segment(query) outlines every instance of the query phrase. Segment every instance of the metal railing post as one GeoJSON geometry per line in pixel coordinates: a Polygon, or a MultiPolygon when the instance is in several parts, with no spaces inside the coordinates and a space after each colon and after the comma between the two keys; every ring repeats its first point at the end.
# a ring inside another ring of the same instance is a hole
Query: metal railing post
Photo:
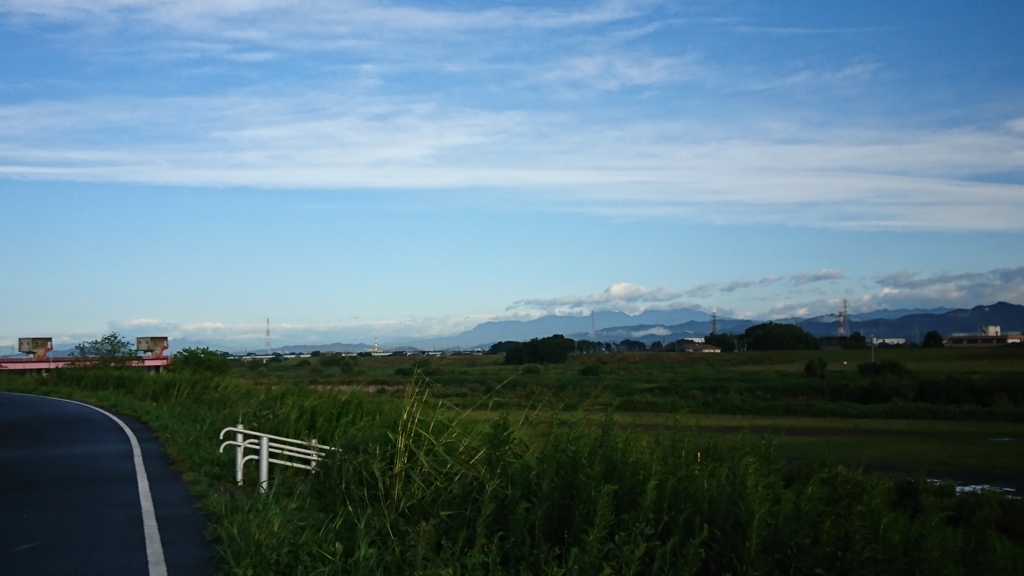
{"type": "Polygon", "coordinates": [[[264,493],[268,490],[269,472],[269,439],[266,437],[260,437],[259,446],[259,478],[258,493],[264,493]]]}
{"type": "Polygon", "coordinates": [[[275,464],[315,471],[316,464],[326,456],[327,451],[337,451],[337,448],[320,445],[316,439],[309,442],[248,430],[242,424],[235,427],[229,427],[222,430],[219,437],[222,441],[226,433],[235,432],[235,439],[222,442],[219,451],[223,452],[226,447],[234,445],[236,452],[236,481],[240,487],[243,482],[244,463],[251,460],[257,460],[259,468],[259,481],[256,489],[261,495],[269,490],[269,469],[271,464],[275,464]],[[245,455],[245,448],[258,449],[258,454],[245,455]],[[246,440],[247,436],[255,437],[246,440]],[[277,457],[271,457],[272,453],[277,457]]]}
{"type": "Polygon", "coordinates": [[[235,435],[235,439],[237,443],[236,450],[236,480],[238,485],[241,486],[243,482],[243,451],[244,435],[242,431],[244,427],[241,423],[237,427],[238,430],[235,435]]]}

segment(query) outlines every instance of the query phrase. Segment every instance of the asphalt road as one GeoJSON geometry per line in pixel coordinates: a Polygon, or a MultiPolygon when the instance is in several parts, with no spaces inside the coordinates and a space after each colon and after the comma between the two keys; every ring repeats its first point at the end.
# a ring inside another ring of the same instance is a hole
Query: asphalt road
{"type": "Polygon", "coordinates": [[[213,547],[204,539],[207,523],[180,476],[171,467],[154,436],[139,422],[127,417],[109,415],[91,407],[63,400],[25,395],[0,393],[0,573],[4,576],[95,575],[122,576],[203,576],[212,574],[213,547]]]}

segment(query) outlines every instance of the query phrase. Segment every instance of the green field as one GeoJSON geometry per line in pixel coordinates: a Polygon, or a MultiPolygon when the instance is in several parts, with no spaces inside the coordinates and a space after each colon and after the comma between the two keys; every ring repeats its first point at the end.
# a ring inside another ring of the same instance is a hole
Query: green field
{"type": "Polygon", "coordinates": [[[825,457],[853,466],[975,481],[986,479],[1001,485],[1024,488],[1024,349],[962,349],[876,348],[875,360],[896,360],[910,372],[902,378],[875,379],[860,375],[857,366],[870,360],[871,350],[787,351],[728,354],[648,353],[572,355],[565,365],[503,366],[501,356],[358,357],[344,370],[323,365],[326,356],[270,362],[239,363],[235,374],[260,384],[310,384],[326,390],[361,390],[373,394],[393,394],[401,392],[414,372],[428,377],[434,386],[431,393],[482,420],[498,414],[579,410],[600,418],[610,410],[620,422],[656,429],[673,426],[692,427],[704,434],[731,436],[744,432],[777,436],[779,454],[794,459],[825,457]],[[824,379],[804,377],[804,363],[820,356],[829,365],[824,379]],[[586,368],[595,366],[596,376],[582,375],[586,368]],[[923,391],[937,397],[914,398],[923,391]]]}
{"type": "MultiPolygon", "coordinates": [[[[932,478],[945,478],[970,484],[991,484],[1024,492],[1024,425],[998,422],[967,422],[916,420],[777,417],[694,414],[673,415],[662,413],[616,413],[613,417],[623,425],[654,433],[678,427],[705,436],[732,438],[741,435],[754,438],[768,436],[777,441],[776,453],[792,460],[825,458],[859,468],[916,474],[920,473],[932,478]]],[[[497,418],[497,412],[473,411],[468,418],[473,421],[497,418]]],[[[537,422],[540,414],[520,411],[508,413],[514,418],[526,418],[537,422]]],[[[584,412],[582,416],[595,420],[603,418],[602,412],[584,412]]]]}

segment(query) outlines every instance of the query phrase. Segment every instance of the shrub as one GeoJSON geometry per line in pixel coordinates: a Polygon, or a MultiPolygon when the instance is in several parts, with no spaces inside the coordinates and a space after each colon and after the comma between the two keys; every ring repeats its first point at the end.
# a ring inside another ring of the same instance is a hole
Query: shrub
{"type": "Polygon", "coordinates": [[[541,366],[537,364],[524,364],[519,371],[523,374],[539,374],[541,371],[541,366]]]}
{"type": "Polygon", "coordinates": [[[813,378],[824,379],[826,376],[828,365],[826,360],[822,357],[818,357],[807,361],[804,367],[804,374],[806,377],[813,378]]]}
{"type": "Polygon", "coordinates": [[[356,357],[347,356],[337,353],[332,353],[321,356],[320,364],[325,367],[338,367],[343,374],[352,374],[355,370],[357,363],[356,357]]]}
{"type": "Polygon", "coordinates": [[[597,364],[589,364],[580,369],[580,375],[587,377],[593,377],[600,376],[601,372],[601,365],[597,364]]]}
{"type": "Polygon", "coordinates": [[[120,370],[131,367],[140,357],[134,346],[117,332],[112,332],[96,340],[89,341],[76,345],[72,356],[74,360],[70,366],[77,368],[86,368],[103,370],[112,369],[120,370]]]}
{"type": "MultiPolygon", "coordinates": [[[[176,372],[196,374],[207,374],[222,375],[231,372],[231,360],[223,353],[204,348],[186,348],[173,354],[171,361],[172,370],[176,372]]],[[[254,362],[249,363],[254,366],[254,362]]]]}
{"type": "Polygon", "coordinates": [[[323,356],[320,360],[321,365],[328,367],[339,367],[349,359],[341,354],[335,353],[331,353],[323,356]]]}
{"type": "Polygon", "coordinates": [[[870,377],[876,377],[889,376],[897,378],[903,378],[909,375],[910,371],[904,363],[893,359],[884,359],[877,362],[862,363],[858,365],[858,372],[862,375],[870,377]]]}
{"type": "Polygon", "coordinates": [[[575,349],[575,341],[558,334],[540,339],[534,338],[528,342],[519,344],[508,349],[505,354],[504,365],[520,365],[530,363],[565,363],[568,359],[568,354],[575,349]]]}
{"type": "Polygon", "coordinates": [[[511,349],[521,345],[521,342],[515,341],[500,341],[502,342],[497,342],[491,345],[486,354],[504,354],[511,349]]]}
{"type": "Polygon", "coordinates": [[[944,341],[942,335],[937,331],[934,330],[927,332],[921,345],[926,348],[940,348],[944,347],[944,341]]]}
{"type": "Polygon", "coordinates": [[[789,350],[816,349],[820,348],[819,340],[799,326],[787,324],[777,324],[772,322],[751,326],[745,330],[744,335],[746,346],[749,350],[789,350]]]}

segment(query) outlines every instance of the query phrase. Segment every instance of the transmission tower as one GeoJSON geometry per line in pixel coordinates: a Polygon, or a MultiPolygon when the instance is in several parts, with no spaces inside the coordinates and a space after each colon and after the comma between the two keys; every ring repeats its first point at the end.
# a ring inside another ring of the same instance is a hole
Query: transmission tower
{"type": "Polygon", "coordinates": [[[718,326],[717,323],[717,313],[716,311],[712,313],[712,335],[717,335],[718,326]]]}
{"type": "Polygon", "coordinates": [[[595,312],[593,309],[591,312],[591,323],[590,338],[591,342],[596,342],[595,316],[595,312]]]}
{"type": "Polygon", "coordinates": [[[839,314],[838,338],[844,338],[849,336],[849,322],[848,301],[844,298],[842,309],[839,314]]]}
{"type": "Polygon", "coordinates": [[[271,346],[270,325],[270,321],[267,317],[266,326],[265,353],[267,355],[271,355],[271,346]]]}

